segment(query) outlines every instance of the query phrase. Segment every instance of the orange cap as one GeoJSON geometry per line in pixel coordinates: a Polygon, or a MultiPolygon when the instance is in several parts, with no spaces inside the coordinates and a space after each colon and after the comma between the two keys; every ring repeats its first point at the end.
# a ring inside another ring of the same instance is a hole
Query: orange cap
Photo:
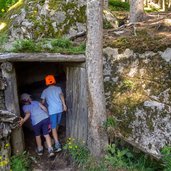
{"type": "Polygon", "coordinates": [[[45,78],[46,85],[49,85],[56,84],[56,81],[54,76],[52,75],[47,75],[45,78]]]}

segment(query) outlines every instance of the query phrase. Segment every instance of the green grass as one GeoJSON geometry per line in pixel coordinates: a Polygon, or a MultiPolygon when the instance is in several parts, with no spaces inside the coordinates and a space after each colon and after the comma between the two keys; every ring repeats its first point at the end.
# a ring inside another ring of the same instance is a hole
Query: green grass
{"type": "Polygon", "coordinates": [[[129,3],[127,2],[122,2],[119,0],[109,0],[109,8],[113,11],[129,11],[130,7],[129,3]]]}
{"type": "Polygon", "coordinates": [[[30,40],[26,39],[18,40],[13,44],[13,48],[12,52],[18,53],[23,52],[34,52],[32,53],[41,52],[57,53],[68,54],[81,54],[85,53],[85,49],[86,47],[84,43],[80,43],[79,45],[74,43],[68,39],[64,38],[60,38],[56,39],[43,39],[38,41],[40,42],[37,42],[33,40],[29,39],[30,40]]]}
{"type": "Polygon", "coordinates": [[[13,52],[37,52],[41,51],[41,49],[39,45],[34,42],[34,41],[30,39],[31,40],[25,39],[21,39],[23,40],[16,40],[18,41],[14,42],[13,47],[13,52]]]}

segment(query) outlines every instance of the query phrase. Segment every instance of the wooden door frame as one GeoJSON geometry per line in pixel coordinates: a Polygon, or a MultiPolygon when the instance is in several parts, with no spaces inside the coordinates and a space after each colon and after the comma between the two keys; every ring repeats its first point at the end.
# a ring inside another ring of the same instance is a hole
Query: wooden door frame
{"type": "MultiPolygon", "coordinates": [[[[0,54],[0,61],[4,66],[8,65],[13,67],[13,63],[18,62],[64,62],[68,64],[65,66],[69,67],[75,65],[75,64],[79,66],[85,66],[85,64],[84,64],[86,60],[85,55],[63,55],[55,53],[11,53],[7,54],[0,54]]],[[[15,103],[9,102],[13,104],[11,106],[8,101],[5,105],[8,111],[15,112],[19,117],[20,115],[18,108],[19,105],[15,105],[18,101],[18,94],[14,92],[16,91],[13,89],[17,89],[17,84],[15,80],[16,78],[15,68],[14,68],[10,71],[6,70],[6,72],[1,66],[2,71],[2,75],[7,81],[7,85],[11,85],[5,90],[5,99],[9,99],[9,95],[10,95],[10,99],[16,99],[17,101],[15,103]],[[15,72],[10,72],[13,71],[15,72]]],[[[16,137],[17,135],[17,138],[12,139],[13,149],[14,147],[13,153],[16,154],[23,152],[24,148],[24,140],[23,135],[21,129],[17,129],[19,130],[14,130],[14,135],[12,135],[12,137],[16,137]],[[21,141],[22,141],[22,145],[20,145],[21,141]]]]}

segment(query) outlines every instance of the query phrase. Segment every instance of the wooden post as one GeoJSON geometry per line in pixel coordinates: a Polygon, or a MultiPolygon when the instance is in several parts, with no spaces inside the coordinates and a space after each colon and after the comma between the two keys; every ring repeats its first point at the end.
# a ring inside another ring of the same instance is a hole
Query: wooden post
{"type": "MultiPolygon", "coordinates": [[[[15,70],[12,64],[13,63],[5,62],[1,64],[2,74],[2,76],[6,79],[7,83],[7,86],[4,92],[5,96],[5,105],[7,110],[11,112],[16,113],[19,117],[20,115],[19,104],[18,100],[17,89],[16,75],[15,70]]],[[[13,130],[11,136],[11,142],[12,150],[13,154],[19,154],[23,152],[24,150],[24,142],[23,133],[21,128],[17,128],[13,130]]]]}
{"type": "Polygon", "coordinates": [[[105,97],[104,96],[103,73],[103,60],[102,53],[103,45],[102,47],[103,37],[103,27],[102,16],[103,0],[87,0],[87,26],[88,32],[87,36],[86,55],[87,78],[88,80],[88,146],[94,156],[98,157],[102,156],[108,141],[107,140],[107,135],[105,131],[104,132],[103,124],[106,119],[105,97]]]}

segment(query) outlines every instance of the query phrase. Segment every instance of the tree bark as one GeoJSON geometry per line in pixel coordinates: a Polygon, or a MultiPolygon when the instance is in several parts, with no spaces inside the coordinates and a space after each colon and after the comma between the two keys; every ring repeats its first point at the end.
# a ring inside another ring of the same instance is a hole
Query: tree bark
{"type": "Polygon", "coordinates": [[[109,4],[109,0],[104,0],[103,4],[104,2],[104,8],[107,9],[108,9],[109,4]]]}
{"type": "Polygon", "coordinates": [[[166,11],[166,1],[164,0],[162,2],[162,7],[163,11],[166,11]]]}
{"type": "MultiPolygon", "coordinates": [[[[1,67],[2,71],[2,76],[6,79],[7,83],[7,86],[4,92],[5,94],[5,105],[7,110],[14,113],[19,117],[20,115],[19,105],[17,91],[16,78],[15,69],[14,69],[12,64],[8,62],[4,62],[6,63],[2,63],[1,67]]],[[[24,150],[24,142],[23,133],[21,128],[17,128],[13,130],[11,136],[11,142],[12,150],[13,154],[19,154],[23,152],[24,150]]]]}
{"type": "Polygon", "coordinates": [[[144,1],[142,0],[131,0],[130,5],[130,22],[133,23],[138,22],[143,20],[144,12],[144,1]]]}
{"type": "Polygon", "coordinates": [[[103,123],[106,119],[105,97],[104,96],[103,73],[103,66],[102,47],[103,33],[102,10],[102,0],[87,0],[87,26],[88,32],[87,36],[86,57],[87,55],[86,61],[88,85],[88,146],[94,156],[98,157],[102,156],[102,155],[107,144],[107,135],[103,128],[103,123]]]}

